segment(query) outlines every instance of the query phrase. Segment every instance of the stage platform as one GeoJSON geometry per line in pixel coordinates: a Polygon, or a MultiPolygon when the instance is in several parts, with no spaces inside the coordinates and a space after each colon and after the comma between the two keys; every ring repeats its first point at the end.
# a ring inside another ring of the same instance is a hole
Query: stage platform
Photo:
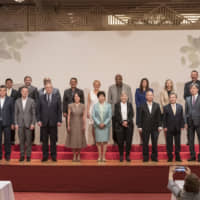
{"type": "MultiPolygon", "coordinates": [[[[122,163],[118,162],[119,157],[118,148],[115,146],[109,146],[106,156],[108,160],[104,163],[98,163],[96,160],[98,155],[95,146],[90,146],[84,149],[81,154],[81,162],[72,162],[72,151],[62,146],[57,146],[58,154],[58,161],[53,163],[50,159],[48,162],[42,163],[40,159],[42,158],[41,146],[33,146],[32,161],[29,163],[25,161],[21,163],[18,161],[19,155],[19,146],[17,145],[12,147],[12,158],[10,162],[6,162],[5,160],[0,161],[0,180],[11,180],[13,184],[15,192],[38,192],[83,193],[164,193],[169,192],[167,188],[169,165],[183,165],[190,166],[192,171],[196,173],[200,176],[200,162],[188,162],[186,161],[189,156],[189,147],[185,145],[182,146],[182,151],[181,155],[184,162],[177,162],[167,163],[166,145],[159,145],[159,163],[148,161],[150,162],[145,163],[142,162],[142,146],[138,145],[133,145],[131,154],[132,162],[129,163],[125,161],[122,163]]],[[[184,178],[184,174],[181,174],[178,178],[180,179],[184,178]]]]}

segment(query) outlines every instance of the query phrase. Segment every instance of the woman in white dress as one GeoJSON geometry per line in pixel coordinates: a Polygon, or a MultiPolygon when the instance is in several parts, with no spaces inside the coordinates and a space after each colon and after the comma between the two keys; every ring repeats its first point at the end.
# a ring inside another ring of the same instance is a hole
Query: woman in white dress
{"type": "Polygon", "coordinates": [[[90,91],[90,93],[88,95],[87,113],[87,117],[89,120],[89,125],[93,127],[91,127],[92,129],[92,134],[94,141],[95,144],[95,136],[93,122],[94,124],[92,117],[92,111],[94,104],[98,103],[98,99],[97,94],[100,90],[101,84],[102,83],[98,80],[94,80],[93,83],[93,87],[94,89],[90,91]]]}

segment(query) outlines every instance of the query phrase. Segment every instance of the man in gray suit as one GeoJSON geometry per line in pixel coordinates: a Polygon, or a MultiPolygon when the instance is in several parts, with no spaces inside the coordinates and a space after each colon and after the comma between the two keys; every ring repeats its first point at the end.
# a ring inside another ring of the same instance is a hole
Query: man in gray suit
{"type": "MultiPolygon", "coordinates": [[[[199,86],[195,83],[190,86],[190,88],[191,96],[187,97],[186,100],[185,110],[186,120],[187,125],[189,134],[189,142],[191,158],[187,161],[194,161],[196,160],[195,145],[194,147],[195,132],[196,130],[197,134],[199,143],[199,151],[200,149],[200,95],[198,94],[199,88],[199,86]]],[[[198,160],[200,163],[200,152],[198,155],[198,160]]]]}
{"type": "MultiPolygon", "coordinates": [[[[28,89],[28,96],[34,100],[36,105],[37,105],[39,98],[39,96],[37,88],[32,85],[32,77],[30,76],[25,76],[24,79],[24,87],[25,85],[28,89]]],[[[33,129],[32,132],[32,142],[34,146],[35,134],[35,129],[33,129]]],[[[19,97],[21,97],[21,91],[22,87],[20,87],[18,93],[19,93],[19,97]]]]}
{"type": "Polygon", "coordinates": [[[112,127],[113,137],[114,143],[117,143],[117,137],[115,131],[114,125],[115,123],[115,119],[114,112],[115,104],[120,102],[121,101],[120,99],[122,92],[122,91],[127,94],[128,98],[128,102],[132,104],[133,99],[132,98],[132,92],[130,86],[126,85],[128,84],[123,83],[123,79],[122,75],[118,74],[115,77],[115,84],[114,84],[109,87],[108,94],[108,103],[110,103],[112,107],[112,127]]]}
{"type": "Polygon", "coordinates": [[[28,88],[24,86],[21,90],[21,98],[18,98],[15,103],[15,127],[18,132],[20,144],[20,162],[24,161],[25,155],[25,143],[27,147],[27,160],[29,163],[31,159],[32,143],[32,134],[31,134],[35,127],[36,117],[36,111],[35,104],[34,100],[29,97],[28,96],[28,88]]]}

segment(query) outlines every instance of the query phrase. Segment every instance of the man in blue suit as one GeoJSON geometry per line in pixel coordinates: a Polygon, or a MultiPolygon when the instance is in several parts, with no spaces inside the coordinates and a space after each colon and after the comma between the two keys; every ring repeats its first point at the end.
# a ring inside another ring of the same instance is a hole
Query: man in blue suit
{"type": "Polygon", "coordinates": [[[176,103],[177,98],[177,94],[173,92],[170,95],[170,103],[164,107],[164,114],[163,121],[164,131],[166,132],[167,140],[167,148],[168,158],[168,162],[172,162],[173,160],[173,153],[172,155],[173,149],[173,137],[175,140],[175,151],[176,161],[177,161],[181,162],[180,151],[181,147],[180,143],[181,133],[181,129],[185,128],[184,127],[185,122],[184,121],[183,109],[182,105],[176,103]]]}
{"type": "Polygon", "coordinates": [[[6,96],[6,86],[2,85],[1,87],[0,85],[0,161],[2,158],[2,135],[4,132],[4,136],[5,154],[5,158],[8,162],[10,160],[11,148],[11,128],[14,129],[14,106],[13,99],[10,97],[6,96]]]}

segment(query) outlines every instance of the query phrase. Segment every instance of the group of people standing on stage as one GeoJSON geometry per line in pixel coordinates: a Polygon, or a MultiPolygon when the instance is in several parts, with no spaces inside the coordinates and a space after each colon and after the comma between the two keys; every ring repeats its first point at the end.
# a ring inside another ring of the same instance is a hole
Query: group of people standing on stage
{"type": "MultiPolygon", "coordinates": [[[[93,88],[89,93],[87,99],[87,108],[85,104],[84,91],[76,87],[78,83],[77,78],[70,78],[70,88],[65,90],[62,103],[59,89],[53,87],[50,77],[44,79],[44,87],[38,91],[32,84],[32,79],[29,75],[24,78],[24,86],[20,87],[18,91],[13,89],[13,83],[12,79],[6,79],[5,84],[0,86],[0,161],[2,158],[2,135],[4,132],[5,159],[9,162],[11,151],[11,144],[14,144],[15,131],[18,131],[20,147],[20,161],[24,161],[26,156],[27,161],[31,161],[31,151],[35,136],[35,127],[36,122],[40,128],[40,141],[42,142],[43,162],[48,161],[49,153],[48,142],[50,138],[50,154],[53,162],[57,160],[56,143],[58,139],[58,127],[60,127],[62,122],[62,113],[66,120],[67,137],[65,145],[73,150],[73,161],[80,161],[80,155],[81,149],[87,146],[85,134],[86,126],[86,118],[92,126],[92,132],[98,151],[98,162],[106,162],[106,157],[107,145],[110,138],[110,130],[112,125],[112,134],[114,142],[119,146],[120,162],[124,161],[124,146],[126,150],[126,154],[125,158],[127,162],[131,161],[130,156],[134,127],[133,117],[134,119],[133,98],[132,91],[130,86],[124,83],[122,75],[118,74],[115,77],[115,83],[109,87],[107,101],[105,92],[101,90],[101,83],[98,79],[93,82],[93,88]]],[[[160,95],[160,104],[154,102],[154,93],[153,89],[149,87],[149,82],[147,78],[143,78],[135,92],[136,114],[136,123],[140,137],[140,142],[143,147],[143,162],[149,161],[149,140],[151,136],[152,148],[151,160],[157,162],[158,160],[158,153],[157,148],[159,133],[164,130],[166,140],[168,157],[168,162],[173,162],[173,137],[175,141],[175,157],[176,161],[181,161],[180,153],[181,149],[181,130],[185,128],[187,129],[188,144],[190,148],[191,157],[189,161],[197,160],[194,145],[195,130],[197,133],[200,145],[200,84],[197,71],[191,71],[191,81],[186,83],[184,88],[185,108],[185,115],[181,105],[177,103],[177,95],[175,92],[172,79],[166,80],[164,88],[160,95]]],[[[200,152],[197,159],[200,163],[200,152]]]]}

